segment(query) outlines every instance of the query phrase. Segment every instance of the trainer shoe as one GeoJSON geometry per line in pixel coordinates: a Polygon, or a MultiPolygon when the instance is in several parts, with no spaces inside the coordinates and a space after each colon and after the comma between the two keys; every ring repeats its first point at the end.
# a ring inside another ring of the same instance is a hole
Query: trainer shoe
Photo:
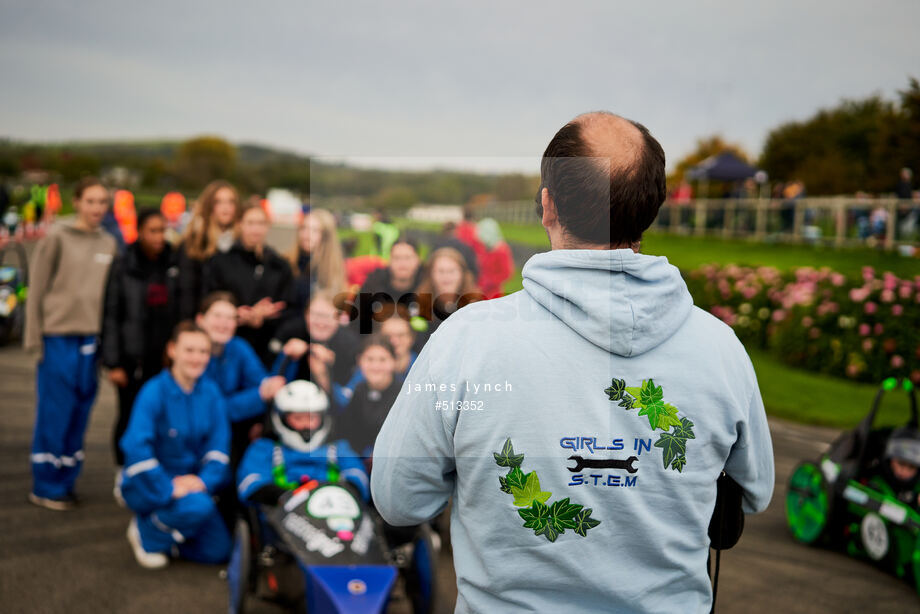
{"type": "Polygon", "coordinates": [[[38,496],[31,491],[28,496],[29,502],[37,506],[56,511],[68,511],[73,509],[76,503],[73,496],[69,495],[58,499],[38,496]]]}
{"type": "Polygon", "coordinates": [[[135,559],[140,566],[149,569],[160,569],[166,567],[169,563],[169,559],[167,555],[163,553],[153,553],[146,551],[143,547],[140,534],[137,525],[136,518],[132,518],[127,529],[127,538],[132,548],[135,559]]]}

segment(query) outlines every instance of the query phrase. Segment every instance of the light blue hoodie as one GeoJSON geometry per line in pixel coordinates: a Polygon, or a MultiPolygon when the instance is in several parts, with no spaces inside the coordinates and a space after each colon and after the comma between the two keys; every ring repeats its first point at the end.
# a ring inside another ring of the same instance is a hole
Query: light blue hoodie
{"type": "Polygon", "coordinates": [[[769,502],[774,484],[772,444],[754,371],[746,352],[729,327],[695,306],[679,273],[666,259],[622,250],[557,250],[532,256],[523,269],[524,290],[500,299],[470,304],[453,315],[434,334],[415,363],[376,441],[371,485],[374,501],[385,519],[395,525],[418,524],[439,514],[452,496],[451,535],[459,593],[456,611],[488,614],[499,612],[709,612],[712,591],[706,570],[709,541],[707,530],[716,499],[716,481],[723,468],[743,487],[745,512],[763,511],[769,502]]]}

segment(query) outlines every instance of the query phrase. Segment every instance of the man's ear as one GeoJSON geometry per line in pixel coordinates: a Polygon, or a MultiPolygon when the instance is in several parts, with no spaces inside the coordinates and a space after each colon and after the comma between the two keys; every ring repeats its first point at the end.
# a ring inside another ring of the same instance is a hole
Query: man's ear
{"type": "Polygon", "coordinates": [[[555,202],[549,194],[548,189],[544,187],[541,192],[541,203],[543,211],[542,220],[542,225],[547,228],[553,225],[556,221],[558,219],[555,206],[555,202]]]}

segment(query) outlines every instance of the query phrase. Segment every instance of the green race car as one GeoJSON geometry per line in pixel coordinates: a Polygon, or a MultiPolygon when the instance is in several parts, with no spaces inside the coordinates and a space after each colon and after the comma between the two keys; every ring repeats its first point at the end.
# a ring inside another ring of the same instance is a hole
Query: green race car
{"type": "Polygon", "coordinates": [[[890,378],[883,383],[868,414],[854,430],[842,434],[817,462],[803,462],[792,472],[786,497],[786,519],[794,539],[803,543],[841,548],[853,556],[867,559],[912,583],[920,593],[920,472],[920,435],[915,391],[910,381],[890,378]],[[909,422],[901,428],[873,428],[882,395],[900,387],[909,394],[911,415],[909,422]]]}

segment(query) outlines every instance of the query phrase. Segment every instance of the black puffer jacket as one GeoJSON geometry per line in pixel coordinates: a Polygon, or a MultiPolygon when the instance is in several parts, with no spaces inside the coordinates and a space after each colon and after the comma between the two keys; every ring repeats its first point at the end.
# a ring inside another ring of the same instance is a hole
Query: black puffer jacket
{"type": "Polygon", "coordinates": [[[242,326],[238,328],[237,334],[249,342],[266,366],[271,364],[273,356],[268,347],[278,325],[291,314],[295,301],[292,272],[289,263],[270,247],[264,246],[261,258],[237,242],[228,252],[216,254],[206,262],[203,272],[203,296],[211,292],[220,290],[232,292],[239,304],[251,306],[267,296],[274,302],[284,301],[288,307],[280,318],[265,321],[262,327],[258,329],[242,326]]]}
{"type": "Polygon", "coordinates": [[[131,372],[141,369],[148,375],[155,374],[162,366],[163,352],[169,336],[178,319],[179,292],[178,287],[178,270],[175,251],[167,244],[157,260],[151,261],[143,253],[139,245],[135,243],[129,246],[123,254],[116,259],[111,268],[106,289],[102,333],[102,363],[109,368],[121,367],[131,372]]]}

